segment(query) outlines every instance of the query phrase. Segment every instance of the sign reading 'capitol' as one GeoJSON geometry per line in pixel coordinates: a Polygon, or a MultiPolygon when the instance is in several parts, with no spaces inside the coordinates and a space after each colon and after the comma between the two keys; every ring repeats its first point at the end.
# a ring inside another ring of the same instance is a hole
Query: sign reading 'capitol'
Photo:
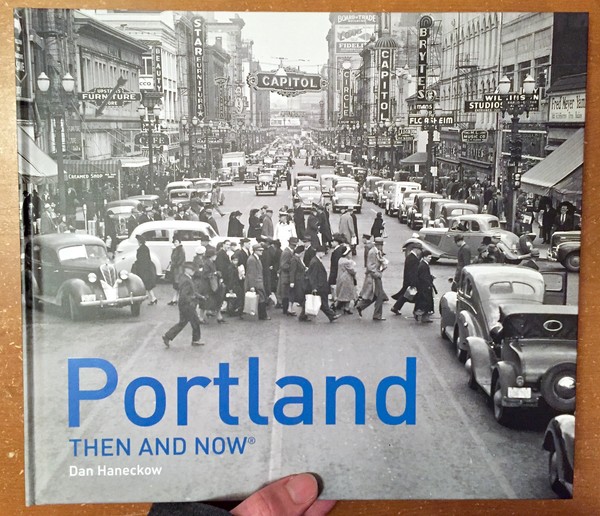
{"type": "Polygon", "coordinates": [[[247,77],[247,84],[255,89],[272,91],[284,96],[295,96],[302,93],[320,91],[326,89],[328,81],[317,74],[309,74],[298,71],[287,71],[279,76],[276,72],[262,72],[250,73],[247,77]]]}

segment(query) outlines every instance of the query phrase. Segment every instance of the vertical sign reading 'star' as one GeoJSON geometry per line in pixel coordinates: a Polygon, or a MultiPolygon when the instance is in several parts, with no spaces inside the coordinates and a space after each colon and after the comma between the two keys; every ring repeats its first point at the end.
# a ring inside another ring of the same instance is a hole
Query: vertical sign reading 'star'
{"type": "Polygon", "coordinates": [[[389,48],[380,48],[378,56],[379,84],[378,91],[378,121],[390,120],[390,86],[391,70],[393,69],[394,51],[389,48]]]}
{"type": "Polygon", "coordinates": [[[195,18],[192,20],[193,26],[193,44],[195,71],[196,101],[196,113],[199,120],[202,121],[205,115],[204,92],[204,69],[203,65],[204,45],[204,41],[203,18],[195,18]]]}
{"type": "Polygon", "coordinates": [[[426,100],[427,76],[428,50],[428,40],[431,26],[433,25],[433,19],[429,16],[424,16],[419,19],[418,38],[417,84],[417,91],[416,89],[417,100],[426,100]]]}
{"type": "Polygon", "coordinates": [[[153,60],[154,68],[153,72],[155,88],[156,92],[163,92],[163,83],[162,54],[162,50],[160,46],[155,46],[153,52],[153,60]]]}

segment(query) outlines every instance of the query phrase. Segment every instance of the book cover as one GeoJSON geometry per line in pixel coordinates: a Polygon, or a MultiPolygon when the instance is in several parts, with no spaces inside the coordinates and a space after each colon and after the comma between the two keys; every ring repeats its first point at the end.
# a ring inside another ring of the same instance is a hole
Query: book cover
{"type": "Polygon", "coordinates": [[[409,499],[544,498],[572,496],[579,261],[587,65],[587,13],[395,13],[139,12],[115,10],[15,9],[14,14],[19,174],[23,264],[24,373],[26,413],[26,483],[28,504],[237,499],[286,474],[309,470],[322,475],[325,499],[409,499]]]}

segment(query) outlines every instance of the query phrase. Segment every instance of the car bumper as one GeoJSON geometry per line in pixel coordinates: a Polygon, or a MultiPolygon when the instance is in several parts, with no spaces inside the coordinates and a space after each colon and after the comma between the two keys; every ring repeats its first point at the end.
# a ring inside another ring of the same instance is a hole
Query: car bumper
{"type": "Polygon", "coordinates": [[[530,397],[526,398],[508,397],[510,396],[504,395],[502,398],[502,405],[506,407],[518,408],[519,407],[536,407],[540,405],[540,401],[542,398],[539,392],[532,391],[530,397]]]}
{"type": "Polygon", "coordinates": [[[547,256],[547,260],[550,261],[554,262],[558,261],[557,254],[557,252],[556,251],[551,249],[548,253],[547,256]]]}
{"type": "Polygon", "coordinates": [[[147,297],[146,295],[136,296],[130,295],[129,297],[123,298],[119,298],[115,300],[111,300],[101,299],[92,300],[80,301],[80,307],[120,307],[127,306],[143,302],[147,297]]]}

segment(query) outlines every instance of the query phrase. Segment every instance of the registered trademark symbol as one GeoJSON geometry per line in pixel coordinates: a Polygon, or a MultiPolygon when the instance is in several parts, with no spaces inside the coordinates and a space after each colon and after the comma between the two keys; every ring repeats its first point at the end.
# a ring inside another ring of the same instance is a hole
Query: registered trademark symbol
{"type": "Polygon", "coordinates": [[[249,437],[248,439],[248,443],[252,445],[253,443],[254,445],[256,441],[255,437],[249,437]]]}

